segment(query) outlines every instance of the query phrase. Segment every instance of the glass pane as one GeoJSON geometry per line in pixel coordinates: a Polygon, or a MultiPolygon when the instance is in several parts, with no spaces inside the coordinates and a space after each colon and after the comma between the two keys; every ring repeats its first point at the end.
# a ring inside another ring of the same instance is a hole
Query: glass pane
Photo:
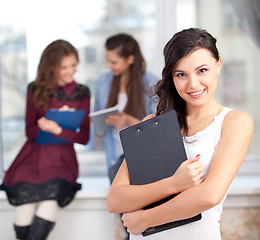
{"type": "MultiPolygon", "coordinates": [[[[34,80],[40,55],[47,44],[59,38],[68,40],[79,50],[80,62],[75,78],[77,82],[88,85],[92,94],[91,103],[93,107],[95,82],[99,75],[106,70],[106,64],[104,44],[107,37],[118,32],[125,32],[133,35],[140,44],[143,53],[147,62],[147,67],[151,72],[156,63],[155,51],[150,51],[156,46],[155,27],[155,0],[104,0],[88,1],[76,0],[72,2],[59,0],[53,1],[49,0],[41,1],[17,1],[8,2],[0,0],[1,4],[0,13],[0,26],[1,86],[2,127],[3,151],[3,166],[6,170],[19,151],[25,140],[24,125],[25,99],[26,87],[29,82],[34,80]]],[[[96,175],[106,175],[106,164],[103,143],[90,143],[86,146],[75,144],[79,162],[81,174],[96,175]]]]}
{"type": "MultiPolygon", "coordinates": [[[[260,59],[260,50],[248,33],[248,29],[240,20],[230,0],[199,0],[197,7],[197,26],[206,29],[218,39],[217,44],[222,60],[222,72],[219,81],[219,87],[217,92],[217,96],[222,104],[231,108],[247,112],[254,118],[255,128],[253,139],[249,151],[247,155],[247,159],[259,159],[260,153],[260,117],[258,104],[260,101],[260,96],[258,92],[260,85],[258,78],[260,73],[259,65],[260,59]],[[209,19],[214,19],[214,21],[209,21],[209,19]]],[[[259,27],[255,30],[259,31],[259,27]]]]}
{"type": "Polygon", "coordinates": [[[0,44],[1,70],[0,74],[1,84],[1,120],[3,149],[2,156],[4,160],[3,164],[4,170],[8,167],[24,142],[24,120],[25,98],[27,79],[27,70],[26,47],[26,39],[24,27],[8,22],[3,22],[0,26],[0,37],[1,35],[0,44]]]}
{"type": "MultiPolygon", "coordinates": [[[[155,47],[155,1],[146,0],[136,1],[123,1],[116,0],[105,2],[103,6],[103,13],[96,22],[97,24],[94,26],[81,22],[81,30],[85,33],[88,38],[88,44],[82,49],[86,61],[80,66],[79,72],[86,78],[87,85],[91,87],[92,93],[94,93],[95,81],[99,75],[106,70],[106,64],[104,44],[107,37],[108,37],[119,32],[125,32],[134,36],[138,41],[147,62],[148,69],[152,69],[156,63],[155,59],[156,59],[150,49],[155,47]]],[[[82,172],[87,172],[87,174],[99,174],[100,171],[106,172],[105,157],[104,152],[102,151],[104,143],[99,141],[101,139],[95,139],[95,141],[88,144],[88,152],[79,145],[77,149],[80,154],[78,156],[82,172]],[[90,151],[94,148],[94,152],[90,151]]],[[[94,102],[94,95],[92,99],[92,105],[94,102]]]]}

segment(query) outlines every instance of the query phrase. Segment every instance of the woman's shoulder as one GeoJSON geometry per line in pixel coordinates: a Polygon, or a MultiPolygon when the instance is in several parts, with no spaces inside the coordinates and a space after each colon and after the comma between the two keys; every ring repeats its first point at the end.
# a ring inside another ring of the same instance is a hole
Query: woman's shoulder
{"type": "Polygon", "coordinates": [[[253,119],[250,114],[246,113],[246,112],[234,110],[230,110],[226,116],[225,121],[230,122],[239,122],[244,121],[249,122],[253,122],[253,119]]]}
{"type": "Polygon", "coordinates": [[[147,71],[146,71],[144,75],[143,79],[145,83],[151,86],[156,84],[157,83],[159,79],[158,78],[154,73],[147,71]]]}
{"type": "Polygon", "coordinates": [[[112,80],[113,76],[113,73],[111,71],[107,71],[103,73],[98,77],[97,82],[103,82],[107,81],[112,80]]]}
{"type": "Polygon", "coordinates": [[[30,92],[31,92],[35,91],[36,87],[35,81],[31,81],[33,82],[28,83],[27,87],[27,91],[30,92]]]}
{"type": "Polygon", "coordinates": [[[253,119],[251,115],[242,111],[233,110],[229,111],[224,119],[222,126],[222,129],[232,129],[235,131],[239,131],[243,129],[247,129],[247,131],[253,131],[254,125],[253,119]]]}
{"type": "Polygon", "coordinates": [[[91,97],[91,93],[89,88],[88,87],[88,86],[78,83],[77,84],[77,85],[76,89],[77,87],[76,91],[80,92],[82,96],[83,95],[85,97],[91,97]]]}
{"type": "Polygon", "coordinates": [[[158,77],[156,76],[157,75],[150,71],[145,71],[144,76],[148,78],[154,78],[158,79],[158,77]]]}

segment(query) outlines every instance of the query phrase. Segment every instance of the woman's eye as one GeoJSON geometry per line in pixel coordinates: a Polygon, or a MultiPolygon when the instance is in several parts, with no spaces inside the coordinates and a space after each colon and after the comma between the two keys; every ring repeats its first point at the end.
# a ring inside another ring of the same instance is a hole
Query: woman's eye
{"type": "Polygon", "coordinates": [[[178,77],[184,77],[186,75],[183,73],[176,73],[175,76],[178,77]]]}
{"type": "Polygon", "coordinates": [[[198,71],[201,73],[203,73],[209,70],[207,68],[203,68],[198,71]]]}

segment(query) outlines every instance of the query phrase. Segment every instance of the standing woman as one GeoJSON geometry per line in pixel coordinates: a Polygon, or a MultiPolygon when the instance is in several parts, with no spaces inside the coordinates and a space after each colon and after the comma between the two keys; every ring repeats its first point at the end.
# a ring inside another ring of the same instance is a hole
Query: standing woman
{"type": "MultiPolygon", "coordinates": [[[[156,103],[150,98],[151,92],[151,88],[158,80],[156,76],[151,73],[146,71],[146,64],[138,43],[133,37],[127,34],[122,33],[112,36],[107,39],[105,44],[107,63],[109,71],[101,75],[97,81],[96,85],[94,111],[96,111],[118,105],[120,114],[111,116],[106,119],[107,124],[114,126],[114,129],[106,131],[105,136],[105,145],[108,174],[111,184],[123,160],[123,151],[119,135],[119,131],[127,127],[131,126],[140,122],[143,117],[156,111],[156,103]]],[[[104,134],[104,133],[97,133],[97,136],[104,134]]],[[[129,239],[127,235],[126,239],[129,239]]]]}
{"type": "MultiPolygon", "coordinates": [[[[125,213],[122,218],[126,227],[131,234],[131,240],[143,239],[141,233],[150,227],[195,216],[202,212],[202,219],[198,221],[144,237],[148,240],[157,239],[200,240],[221,240],[219,221],[223,207],[223,203],[230,185],[246,156],[253,133],[253,120],[247,113],[236,111],[221,105],[215,100],[214,95],[217,85],[217,81],[221,68],[221,61],[216,45],[216,39],[205,30],[190,28],[175,34],[166,45],[164,49],[165,66],[162,73],[162,78],[156,86],[156,93],[159,99],[157,114],[162,114],[172,109],[176,110],[178,116],[184,144],[188,158],[171,177],[162,180],[151,184],[139,186],[130,185],[127,167],[124,161],[110,189],[107,203],[109,212],[121,212],[125,213]],[[147,210],[142,210],[143,207],[175,193],[180,193],[176,197],[161,205],[147,210]],[[200,174],[202,169],[193,166],[199,160],[203,164],[204,173],[200,174]],[[203,177],[202,182],[197,180],[203,177]]],[[[149,115],[146,119],[153,117],[149,115]]]]}
{"type": "Polygon", "coordinates": [[[25,240],[45,240],[54,225],[58,206],[63,207],[70,203],[81,186],[75,181],[78,177],[78,165],[74,148],[72,143],[87,144],[89,133],[89,120],[88,116],[90,105],[90,92],[88,88],[74,81],[74,75],[77,69],[79,59],[77,51],[69,42],[62,40],[56,40],[47,46],[43,52],[38,67],[38,71],[36,80],[29,84],[27,96],[26,117],[25,116],[27,141],[10,167],[7,171],[1,189],[6,191],[10,204],[16,206],[14,225],[17,239],[25,240]],[[80,130],[76,132],[61,127],[54,121],[49,120],[44,117],[47,110],[53,108],[57,109],[62,108],[71,108],[79,110],[86,110],[86,114],[80,126],[80,130]],[[69,141],[69,144],[36,144],[36,140],[40,130],[48,132],[63,140],[69,141]]]}
{"type": "Polygon", "coordinates": [[[122,33],[109,37],[105,42],[107,63],[109,71],[101,75],[97,81],[96,86],[94,110],[95,111],[115,106],[119,106],[120,114],[111,116],[106,121],[106,123],[114,126],[113,130],[108,130],[105,134],[105,143],[107,163],[111,183],[123,158],[123,152],[119,136],[119,131],[124,128],[139,123],[143,117],[156,111],[156,104],[150,97],[151,93],[150,89],[158,80],[156,76],[151,73],[146,71],[145,61],[137,42],[132,36],[122,33]]]}

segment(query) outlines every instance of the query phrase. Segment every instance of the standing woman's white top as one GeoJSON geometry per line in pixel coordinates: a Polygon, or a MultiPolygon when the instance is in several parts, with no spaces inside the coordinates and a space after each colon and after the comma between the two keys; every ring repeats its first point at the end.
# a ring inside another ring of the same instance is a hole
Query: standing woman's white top
{"type": "MultiPolygon", "coordinates": [[[[202,212],[202,219],[198,221],[175,228],[174,228],[154,234],[144,237],[141,234],[137,235],[131,235],[130,240],[141,240],[139,239],[147,240],[200,240],[221,240],[220,231],[220,227],[219,222],[223,207],[224,198],[221,203],[210,209],[202,212]]],[[[221,129],[222,123],[225,117],[231,109],[225,107],[215,118],[213,122],[204,130],[199,132],[192,136],[188,137],[183,137],[183,140],[188,159],[189,157],[195,156],[200,152],[200,160],[203,164],[205,174],[207,175],[210,163],[221,136],[221,129]]]]}

